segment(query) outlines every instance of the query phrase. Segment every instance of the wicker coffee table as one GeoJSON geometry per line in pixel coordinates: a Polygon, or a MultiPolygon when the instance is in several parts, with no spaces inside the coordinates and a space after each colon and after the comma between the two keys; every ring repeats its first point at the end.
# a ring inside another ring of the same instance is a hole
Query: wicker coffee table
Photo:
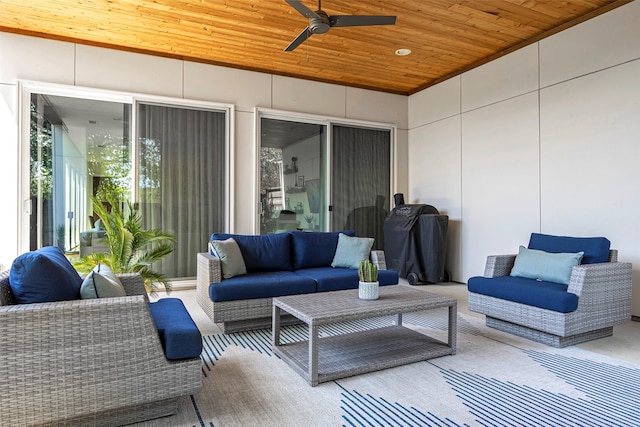
{"type": "Polygon", "coordinates": [[[456,354],[456,332],[457,300],[401,285],[380,287],[380,299],[372,301],[359,300],[357,289],[280,297],[273,299],[273,351],[313,386],[323,382],[416,362],[442,356],[456,354]],[[448,343],[443,342],[402,326],[402,313],[433,309],[449,307],[448,343]],[[379,328],[320,338],[318,334],[319,326],[394,314],[394,324],[379,328]],[[309,326],[308,341],[280,344],[280,316],[284,310],[309,326]]]}

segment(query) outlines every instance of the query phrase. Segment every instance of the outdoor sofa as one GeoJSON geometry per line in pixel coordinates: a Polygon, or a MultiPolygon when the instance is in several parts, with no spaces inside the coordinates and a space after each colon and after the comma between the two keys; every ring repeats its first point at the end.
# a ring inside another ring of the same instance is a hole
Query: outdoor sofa
{"type": "MultiPolygon", "coordinates": [[[[0,273],[0,424],[10,426],[56,425],[75,426],[118,426],[177,413],[179,397],[195,393],[202,388],[201,336],[181,301],[171,297],[150,304],[140,274],[117,275],[126,296],[80,299],[80,291],[85,292],[84,282],[57,247],[46,247],[17,258],[11,269],[0,273]],[[44,280],[36,286],[39,276],[44,280]]],[[[104,296],[103,287],[96,287],[104,296]]],[[[97,280],[95,274],[87,276],[97,280]]]]}
{"type": "Polygon", "coordinates": [[[486,325],[555,347],[562,347],[612,335],[614,325],[631,321],[632,263],[617,261],[618,251],[610,249],[610,241],[603,237],[571,237],[532,233],[528,247],[521,246],[518,255],[494,255],[487,258],[484,276],[473,277],[468,280],[468,309],[486,315],[486,325]]]}
{"type": "MultiPolygon", "coordinates": [[[[396,271],[386,269],[383,251],[371,251],[373,239],[355,237],[355,231],[349,230],[341,232],[312,232],[296,231],[267,235],[247,235],[215,233],[211,236],[211,252],[197,254],[197,301],[209,317],[226,333],[271,327],[273,297],[358,288],[359,279],[357,268],[360,259],[369,258],[380,267],[378,278],[381,286],[398,284],[398,275],[396,271]],[[223,246],[229,243],[235,253],[235,260],[223,246]],[[238,271],[238,259],[244,263],[238,271]],[[237,244],[239,252],[235,250],[235,245],[230,238],[237,244]]],[[[284,318],[282,324],[291,323],[294,319],[284,318]]]]}

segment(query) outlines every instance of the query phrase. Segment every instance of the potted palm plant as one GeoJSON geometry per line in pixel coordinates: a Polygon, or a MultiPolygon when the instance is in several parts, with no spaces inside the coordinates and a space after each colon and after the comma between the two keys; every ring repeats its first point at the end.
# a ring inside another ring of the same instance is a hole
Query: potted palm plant
{"type": "Polygon", "coordinates": [[[108,241],[109,253],[97,253],[81,258],[73,264],[80,273],[87,273],[100,263],[107,265],[116,273],[139,273],[144,281],[147,292],[156,291],[155,284],[162,284],[166,292],[172,289],[165,275],[151,269],[151,265],[172,252],[174,248],[175,237],[171,234],[160,229],[144,229],[139,211],[130,201],[123,203],[118,202],[112,197],[107,197],[107,204],[111,206],[109,210],[98,198],[92,197],[94,211],[102,220],[108,241]]]}
{"type": "Polygon", "coordinates": [[[368,259],[364,259],[360,261],[359,268],[359,298],[365,300],[375,300],[379,298],[378,266],[374,264],[368,259]]]}

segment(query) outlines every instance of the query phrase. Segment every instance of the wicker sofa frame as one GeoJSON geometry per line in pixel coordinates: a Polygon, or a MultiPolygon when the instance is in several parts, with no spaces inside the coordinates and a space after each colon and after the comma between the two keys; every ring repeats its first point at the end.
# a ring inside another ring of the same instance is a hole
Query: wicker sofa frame
{"type": "Polygon", "coordinates": [[[31,304],[16,304],[9,283],[9,270],[0,273],[0,364],[3,373],[0,377],[0,419],[3,425],[27,426],[84,425],[117,426],[174,414],[178,408],[178,397],[198,392],[202,386],[202,368],[200,358],[169,362],[165,357],[161,342],[148,306],[149,301],[141,278],[138,274],[119,275],[127,293],[127,297],[67,301],[31,304]]]}
{"type": "MultiPolygon", "coordinates": [[[[468,302],[469,310],[486,315],[486,325],[490,327],[555,347],[562,347],[612,335],[614,325],[631,321],[632,264],[624,262],[617,262],[618,250],[609,250],[609,262],[604,263],[580,265],[573,267],[567,292],[578,295],[578,307],[574,312],[562,313],[470,292],[468,302]]],[[[513,266],[517,255],[494,255],[487,258],[484,277],[493,277],[508,276],[513,266]]]]}
{"type": "MultiPolygon", "coordinates": [[[[230,333],[256,329],[270,328],[272,324],[273,298],[260,298],[218,302],[213,302],[209,295],[209,286],[214,283],[219,283],[222,279],[220,259],[208,253],[197,253],[197,279],[196,300],[203,310],[224,333],[230,333]]],[[[381,269],[387,269],[383,251],[375,250],[371,252],[371,260],[381,269]]],[[[299,320],[289,315],[282,315],[280,325],[300,324],[299,320]]]]}

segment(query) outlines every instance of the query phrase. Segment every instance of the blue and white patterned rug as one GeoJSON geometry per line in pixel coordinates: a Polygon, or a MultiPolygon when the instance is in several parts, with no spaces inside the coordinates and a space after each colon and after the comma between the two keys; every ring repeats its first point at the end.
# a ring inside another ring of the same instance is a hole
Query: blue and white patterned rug
{"type": "MultiPolygon", "coordinates": [[[[204,387],[200,393],[181,400],[179,413],[175,416],[139,424],[143,426],[204,426],[208,427],[249,426],[640,426],[640,366],[575,348],[554,349],[487,328],[479,318],[458,315],[458,354],[321,384],[312,388],[287,365],[271,352],[271,333],[269,329],[228,335],[216,334],[204,337],[203,365],[204,387]]],[[[424,332],[446,342],[447,313],[445,309],[403,315],[405,325],[424,332]]],[[[391,323],[391,318],[381,318],[320,330],[324,334],[344,333],[355,328],[368,328],[391,323]]],[[[298,341],[306,338],[306,326],[285,327],[282,340],[298,341]]]]}

